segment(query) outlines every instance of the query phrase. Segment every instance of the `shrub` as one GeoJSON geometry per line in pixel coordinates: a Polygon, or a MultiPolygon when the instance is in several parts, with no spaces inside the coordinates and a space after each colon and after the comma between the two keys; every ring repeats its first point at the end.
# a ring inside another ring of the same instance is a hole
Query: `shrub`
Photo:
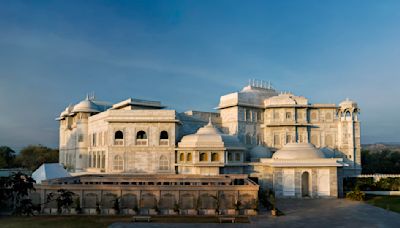
{"type": "Polygon", "coordinates": [[[390,178],[382,178],[377,182],[374,184],[376,185],[378,189],[392,191],[399,191],[400,189],[400,178],[394,178],[388,177],[390,178]]]}
{"type": "Polygon", "coordinates": [[[80,203],[80,197],[77,197],[75,200],[75,210],[77,214],[81,214],[82,213],[82,209],[80,203]]]}
{"type": "Polygon", "coordinates": [[[357,188],[353,191],[349,191],[351,192],[346,193],[346,198],[351,199],[349,200],[362,201],[365,199],[365,193],[359,190],[359,188],[357,188]]]}
{"type": "Polygon", "coordinates": [[[114,199],[113,202],[113,209],[114,209],[116,214],[120,214],[120,198],[118,197],[114,199]]]}

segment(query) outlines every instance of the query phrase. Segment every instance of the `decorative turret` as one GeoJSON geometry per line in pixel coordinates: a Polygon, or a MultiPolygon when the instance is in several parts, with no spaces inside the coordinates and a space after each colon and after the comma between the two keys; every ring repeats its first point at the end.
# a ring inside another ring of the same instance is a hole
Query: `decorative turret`
{"type": "Polygon", "coordinates": [[[350,167],[354,172],[350,174],[358,174],[361,170],[361,156],[360,133],[360,124],[358,120],[358,116],[359,112],[358,104],[354,101],[347,98],[339,104],[338,113],[339,120],[338,133],[338,150],[344,153],[345,159],[350,165],[350,167]]]}
{"type": "Polygon", "coordinates": [[[354,101],[349,99],[349,98],[345,98],[347,99],[343,101],[339,104],[339,107],[338,114],[342,121],[343,120],[353,120],[357,121],[358,119],[358,115],[359,111],[358,104],[354,101]]]}

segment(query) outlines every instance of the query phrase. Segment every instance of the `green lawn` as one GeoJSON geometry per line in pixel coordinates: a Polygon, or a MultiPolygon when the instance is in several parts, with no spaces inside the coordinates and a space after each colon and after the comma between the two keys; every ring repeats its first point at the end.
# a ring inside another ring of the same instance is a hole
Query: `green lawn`
{"type": "Polygon", "coordinates": [[[376,196],[368,195],[367,198],[366,202],[369,204],[379,207],[396,212],[400,213],[400,196],[376,196]]]}
{"type": "MultiPolygon", "coordinates": [[[[57,228],[72,227],[77,228],[82,227],[107,227],[111,224],[117,222],[131,222],[132,216],[44,216],[22,217],[17,217],[14,216],[10,217],[0,217],[0,228],[26,227],[33,228],[39,227],[53,227],[57,228]]],[[[152,222],[161,223],[218,223],[218,218],[213,216],[152,216],[152,222]]],[[[247,217],[238,217],[236,222],[241,223],[248,223],[249,221],[247,217]]]]}

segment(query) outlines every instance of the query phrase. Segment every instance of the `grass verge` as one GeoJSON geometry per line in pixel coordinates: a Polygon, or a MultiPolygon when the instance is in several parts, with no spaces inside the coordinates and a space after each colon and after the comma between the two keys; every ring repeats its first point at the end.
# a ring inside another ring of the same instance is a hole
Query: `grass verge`
{"type": "Polygon", "coordinates": [[[372,205],[375,206],[383,208],[389,210],[399,213],[400,213],[400,196],[381,196],[367,195],[366,200],[367,203],[372,205]]]}

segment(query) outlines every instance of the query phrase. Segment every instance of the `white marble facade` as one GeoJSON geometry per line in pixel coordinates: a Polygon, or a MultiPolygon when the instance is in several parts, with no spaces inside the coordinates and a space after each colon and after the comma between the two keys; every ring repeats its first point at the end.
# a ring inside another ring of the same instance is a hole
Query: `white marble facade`
{"type": "Polygon", "coordinates": [[[93,173],[168,174],[194,174],[211,175],[244,173],[259,180],[261,187],[274,187],[279,196],[302,196],[305,190],[310,196],[337,195],[337,187],[332,187],[332,180],[337,182],[338,176],[352,175],[360,173],[361,169],[359,109],[356,102],[347,99],[339,104],[310,104],[307,98],[284,92],[278,92],[266,83],[253,81],[238,92],[231,93],[221,97],[216,112],[189,111],[184,113],[179,113],[172,109],[168,109],[159,102],[135,99],[130,98],[116,104],[99,101],[92,96],[85,99],[77,104],[68,106],[57,119],[60,123],[60,162],[72,172],[93,173]],[[276,156],[280,150],[286,150],[288,145],[294,145],[298,153],[294,152],[289,158],[276,156]],[[313,157],[301,150],[312,151],[311,147],[318,151],[318,157],[313,157]]]}

